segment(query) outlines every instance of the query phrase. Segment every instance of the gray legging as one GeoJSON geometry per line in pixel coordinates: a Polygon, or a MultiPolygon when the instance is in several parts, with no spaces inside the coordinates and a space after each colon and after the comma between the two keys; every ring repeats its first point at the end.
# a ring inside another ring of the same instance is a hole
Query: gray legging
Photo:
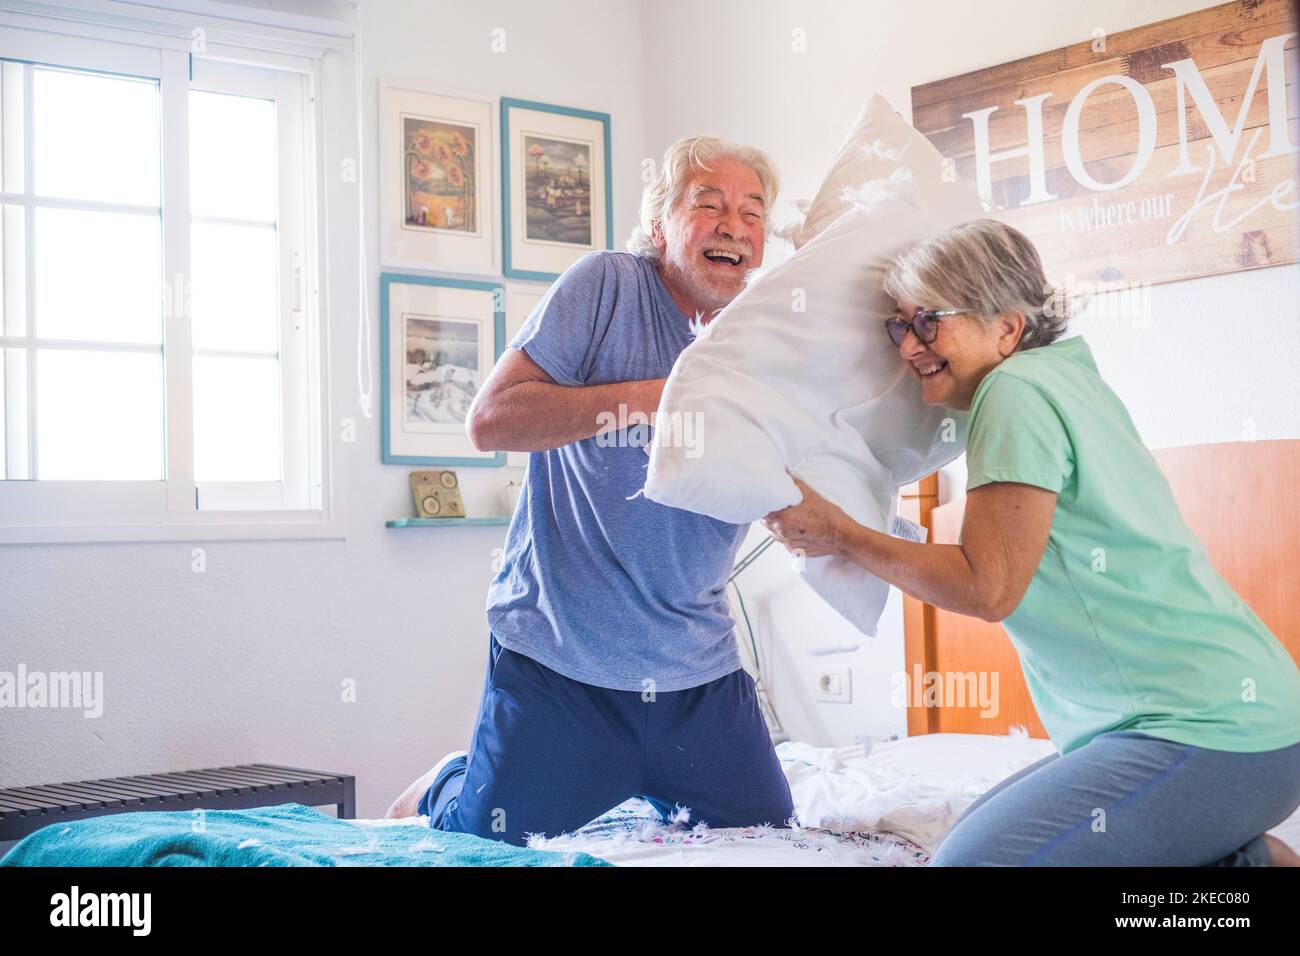
{"type": "Polygon", "coordinates": [[[1300,807],[1300,743],[1276,750],[1253,753],[1228,752],[1185,745],[1133,731],[1103,733],[1067,755],[1054,754],[1028,766],[990,789],[965,812],[942,842],[931,861],[933,866],[1236,866],[1269,865],[1270,857],[1261,835],[1300,807]]]}

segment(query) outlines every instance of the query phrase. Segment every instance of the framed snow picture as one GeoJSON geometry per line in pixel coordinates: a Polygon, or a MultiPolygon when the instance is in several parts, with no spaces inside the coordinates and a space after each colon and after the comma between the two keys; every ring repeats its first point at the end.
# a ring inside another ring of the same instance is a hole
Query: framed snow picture
{"type": "Polygon", "coordinates": [[[381,375],[383,402],[383,462],[395,464],[455,466],[502,466],[505,461],[505,453],[477,451],[465,431],[469,408],[505,344],[504,287],[492,282],[383,273],[380,278],[381,314],[381,375]]]}

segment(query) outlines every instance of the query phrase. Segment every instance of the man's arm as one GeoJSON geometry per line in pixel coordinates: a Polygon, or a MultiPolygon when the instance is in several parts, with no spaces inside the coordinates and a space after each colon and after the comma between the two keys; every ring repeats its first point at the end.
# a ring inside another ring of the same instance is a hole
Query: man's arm
{"type": "Polygon", "coordinates": [[[466,427],[471,441],[479,451],[541,451],[559,447],[618,427],[605,423],[604,411],[618,420],[619,406],[626,405],[626,419],[640,412],[652,425],[666,379],[645,380],[579,387],[558,385],[523,349],[507,348],[472,403],[466,427]]]}

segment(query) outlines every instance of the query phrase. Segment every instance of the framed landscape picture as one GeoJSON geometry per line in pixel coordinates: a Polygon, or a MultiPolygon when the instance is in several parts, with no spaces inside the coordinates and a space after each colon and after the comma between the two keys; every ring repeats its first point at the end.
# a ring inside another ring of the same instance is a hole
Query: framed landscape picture
{"type": "Polygon", "coordinates": [[[497,274],[500,265],[497,233],[499,167],[495,100],[430,93],[392,79],[380,80],[380,242],[383,267],[483,274],[497,274]]]}
{"type": "Polygon", "coordinates": [[[380,278],[381,320],[381,384],[383,399],[383,462],[392,464],[500,466],[506,461],[504,453],[476,451],[466,432],[468,409],[505,345],[504,287],[492,282],[383,273],[380,278]]]}
{"type": "Polygon", "coordinates": [[[611,166],[610,151],[610,115],[515,99],[501,98],[503,241],[504,273],[507,277],[551,281],[582,255],[592,250],[612,248],[613,214],[610,199],[611,166]]]}

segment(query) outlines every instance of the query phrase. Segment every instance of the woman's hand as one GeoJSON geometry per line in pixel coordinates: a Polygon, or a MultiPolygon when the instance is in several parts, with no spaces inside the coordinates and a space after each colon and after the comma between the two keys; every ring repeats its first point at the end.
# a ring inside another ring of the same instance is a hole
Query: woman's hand
{"type": "Polygon", "coordinates": [[[791,473],[791,477],[804,496],[800,503],[769,514],[761,521],[776,540],[792,552],[802,551],[805,556],[812,557],[840,554],[845,532],[854,523],[846,513],[823,497],[791,473]]]}

